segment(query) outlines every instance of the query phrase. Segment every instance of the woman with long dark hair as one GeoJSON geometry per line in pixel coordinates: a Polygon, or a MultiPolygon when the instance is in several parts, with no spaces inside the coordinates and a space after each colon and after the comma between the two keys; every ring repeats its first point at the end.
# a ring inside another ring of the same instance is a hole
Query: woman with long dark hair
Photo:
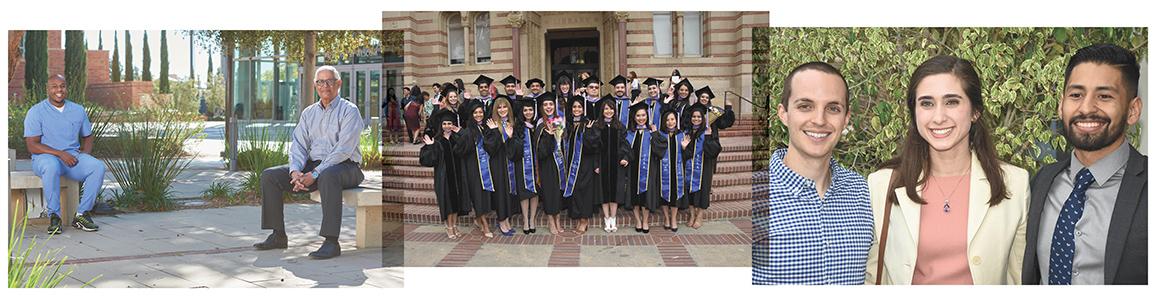
{"type": "Polygon", "coordinates": [[[535,129],[533,138],[537,149],[537,157],[539,190],[538,195],[549,226],[551,233],[556,235],[562,232],[559,214],[563,208],[561,194],[562,179],[559,171],[564,171],[563,164],[564,160],[561,136],[565,126],[563,118],[556,115],[557,109],[557,99],[553,92],[546,92],[537,97],[537,105],[540,110],[541,115],[535,129]]]}
{"type": "Polygon", "coordinates": [[[627,198],[623,186],[625,177],[624,168],[618,164],[622,157],[620,153],[624,138],[624,127],[618,117],[616,100],[613,96],[606,95],[594,106],[600,112],[598,120],[594,121],[594,128],[600,132],[602,149],[599,158],[599,171],[598,176],[599,180],[596,185],[597,198],[595,202],[601,204],[604,231],[609,232],[617,231],[617,223],[616,219],[619,203],[627,198]]]}
{"type": "Polygon", "coordinates": [[[661,114],[663,123],[661,133],[668,143],[660,162],[661,173],[659,179],[660,183],[659,187],[665,228],[674,232],[678,232],[678,211],[687,209],[688,205],[685,196],[685,173],[683,157],[683,147],[682,142],[686,134],[679,129],[679,119],[675,110],[667,110],[661,114]]]}
{"type": "Polygon", "coordinates": [[[562,190],[562,195],[564,199],[570,206],[568,213],[570,218],[579,220],[575,231],[583,235],[587,230],[589,220],[593,215],[595,195],[592,189],[597,178],[598,162],[601,141],[599,131],[592,130],[593,122],[588,120],[585,113],[586,104],[585,98],[581,96],[573,96],[568,103],[569,110],[566,122],[566,128],[563,139],[564,163],[562,190]]]}
{"type": "Polygon", "coordinates": [[[622,199],[625,208],[632,210],[635,220],[635,231],[639,233],[649,233],[650,214],[655,213],[659,206],[659,182],[661,178],[661,160],[666,155],[667,143],[666,136],[659,132],[655,126],[650,124],[649,107],[646,103],[640,102],[630,106],[630,126],[626,127],[621,147],[619,165],[625,168],[625,175],[623,191],[626,196],[622,199]]]}
{"type": "Polygon", "coordinates": [[[485,105],[479,101],[473,100],[463,105],[461,112],[469,116],[465,121],[453,145],[455,153],[462,162],[464,193],[465,199],[473,205],[475,224],[486,238],[492,238],[494,234],[490,233],[487,217],[493,210],[492,200],[497,184],[495,175],[498,171],[492,171],[490,162],[496,160],[485,148],[484,139],[488,132],[493,131],[486,126],[485,105]]]}
{"type": "Polygon", "coordinates": [[[687,225],[696,229],[702,226],[703,212],[710,206],[710,197],[713,178],[718,157],[722,149],[719,138],[710,125],[706,125],[707,107],[701,103],[696,103],[687,108],[690,124],[688,128],[684,130],[685,135],[680,143],[684,149],[683,158],[685,162],[687,199],[691,209],[687,225]]]}
{"type": "Polygon", "coordinates": [[[540,174],[538,167],[537,160],[540,155],[537,150],[539,140],[535,139],[534,133],[537,114],[534,98],[522,98],[515,102],[516,106],[514,111],[518,118],[514,125],[513,143],[510,147],[511,156],[515,165],[514,173],[511,177],[515,178],[514,187],[510,193],[516,193],[515,200],[520,201],[523,224],[522,230],[524,234],[535,233],[534,223],[538,209],[539,199],[538,195],[540,182],[538,178],[540,174]]]}
{"type": "Polygon", "coordinates": [[[1025,170],[1002,162],[998,158],[987,121],[980,78],[970,61],[941,54],[926,61],[914,70],[908,86],[906,101],[909,122],[905,139],[897,155],[868,177],[877,239],[869,251],[866,281],[878,284],[1019,284],[1025,247],[1026,213],[1028,190],[1028,175],[1025,170]]]}
{"type": "Polygon", "coordinates": [[[457,230],[457,219],[459,215],[466,215],[470,212],[464,198],[461,183],[463,169],[453,153],[454,143],[461,134],[456,133],[459,129],[456,113],[447,109],[438,109],[427,122],[427,129],[434,130],[423,135],[424,146],[420,149],[419,158],[421,166],[434,167],[434,189],[441,218],[446,223],[446,231],[448,239],[456,239],[461,235],[457,230]]]}

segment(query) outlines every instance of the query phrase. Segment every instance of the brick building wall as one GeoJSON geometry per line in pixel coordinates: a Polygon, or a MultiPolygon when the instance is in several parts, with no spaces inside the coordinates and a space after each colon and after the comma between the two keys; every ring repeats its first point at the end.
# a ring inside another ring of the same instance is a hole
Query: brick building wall
{"type": "MultiPolygon", "coordinates": [[[[702,56],[687,56],[680,48],[683,12],[671,12],[672,56],[655,56],[653,24],[654,14],[650,12],[384,12],[382,16],[383,29],[404,31],[403,46],[404,63],[385,68],[398,68],[406,85],[418,84],[423,87],[459,78],[469,84],[479,73],[498,79],[518,72],[520,79],[540,78],[551,84],[552,69],[547,47],[550,42],[547,36],[564,37],[569,34],[579,38],[597,35],[598,63],[593,65],[604,82],[620,73],[636,72],[641,80],[650,77],[668,80],[672,70],[677,69],[697,87],[709,85],[717,96],[715,105],[722,105],[724,94],[742,115],[753,113],[750,105],[737,100],[736,95],[750,99],[752,94],[752,32],[754,27],[769,26],[768,12],[702,12],[702,56]],[[474,36],[473,21],[480,13],[490,16],[490,35],[491,61],[478,63],[474,36]],[[463,64],[450,65],[448,35],[450,18],[459,18],[464,27],[466,57],[463,64]],[[618,39],[624,30],[625,45],[618,39]]],[[[608,93],[611,88],[604,88],[602,93],[608,93]]]]}
{"type": "MultiPolygon", "coordinates": [[[[149,104],[153,86],[151,81],[117,82],[111,82],[110,67],[110,50],[88,50],[87,54],[86,71],[87,82],[86,95],[88,101],[104,105],[110,108],[123,109],[149,104]]],[[[48,31],[49,57],[48,63],[49,75],[56,74],[64,74],[65,65],[64,61],[65,51],[62,47],[62,31],[48,31]]],[[[13,74],[13,79],[8,83],[9,101],[23,100],[25,63],[21,60],[13,74]]]]}

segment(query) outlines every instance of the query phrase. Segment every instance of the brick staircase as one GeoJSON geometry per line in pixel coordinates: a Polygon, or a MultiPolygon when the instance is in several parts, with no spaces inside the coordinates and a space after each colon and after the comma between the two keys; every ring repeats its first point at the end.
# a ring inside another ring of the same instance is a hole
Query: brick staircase
{"type": "MultiPolygon", "coordinates": [[[[765,128],[755,120],[748,116],[742,116],[732,128],[721,131],[720,141],[723,147],[713,181],[712,200],[711,206],[705,213],[705,220],[729,220],[737,218],[744,219],[750,217],[754,152],[752,142],[752,135],[763,135],[765,128]]],[[[433,186],[433,168],[419,166],[418,156],[421,146],[410,144],[395,144],[386,146],[384,150],[383,186],[384,190],[383,198],[386,205],[385,210],[387,219],[398,220],[413,224],[441,224],[433,186]]],[[[618,214],[619,225],[632,227],[632,213],[621,210],[618,214]]],[[[577,223],[568,219],[563,212],[562,224],[566,227],[571,227],[577,223]]],[[[538,215],[536,226],[545,226],[545,215],[538,215]]],[[[601,228],[602,219],[592,219],[592,228],[601,228]]],[[[472,217],[462,217],[458,220],[464,225],[471,224],[472,217]]],[[[518,214],[511,223],[519,227],[522,218],[518,214]]],[[[682,211],[679,220],[684,222],[689,216],[682,211]]],[[[660,220],[652,217],[653,224],[661,224],[660,220]]]]}

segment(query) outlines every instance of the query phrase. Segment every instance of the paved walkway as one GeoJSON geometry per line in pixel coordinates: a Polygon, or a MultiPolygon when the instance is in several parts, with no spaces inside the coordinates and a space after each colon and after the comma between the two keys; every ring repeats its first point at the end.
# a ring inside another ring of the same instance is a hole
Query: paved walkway
{"type": "Polygon", "coordinates": [[[539,226],[536,234],[524,235],[519,231],[512,237],[504,237],[495,231],[496,238],[485,238],[473,227],[461,227],[460,231],[468,234],[463,238],[448,240],[442,225],[405,224],[405,265],[409,267],[448,267],[463,266],[486,267],[619,267],[697,266],[712,267],[749,267],[751,263],[750,219],[708,221],[698,230],[685,226],[680,227],[678,234],[665,230],[658,224],[652,226],[649,234],[635,233],[632,226],[620,227],[619,232],[609,233],[593,226],[582,237],[571,230],[556,236],[549,233],[549,229],[539,226]]]}
{"type": "MultiPolygon", "coordinates": [[[[68,256],[67,267],[75,270],[61,286],[78,287],[95,278],[93,287],[402,287],[402,269],[401,224],[386,222],[384,235],[386,248],[359,250],[355,248],[355,216],[352,208],[344,207],[341,241],[343,256],[327,260],[310,260],[306,254],[318,248],[322,240],[317,234],[320,226],[321,210],[318,203],[286,204],[285,215],[291,245],[287,250],[254,251],[250,245],[265,238],[270,233],[259,229],[260,207],[254,206],[196,209],[156,213],[136,213],[93,217],[102,230],[90,234],[66,226],[63,234],[48,238],[44,231],[46,225],[31,225],[25,236],[26,240],[35,238],[51,249],[60,249],[60,256],[68,256]]],[[[225,181],[239,185],[246,172],[228,172],[219,157],[225,146],[220,134],[222,125],[206,125],[207,140],[190,140],[184,148],[193,156],[189,168],[178,176],[172,187],[179,204],[194,206],[203,204],[200,198],[203,190],[213,181],[225,181]]],[[[363,186],[381,187],[381,171],[366,171],[363,186]]],[[[109,172],[105,177],[103,198],[109,198],[112,190],[119,190],[119,185],[109,172]]],[[[31,170],[31,161],[24,159],[11,162],[16,170],[31,170]]]]}
{"type": "MultiPolygon", "coordinates": [[[[182,288],[209,287],[402,287],[404,279],[400,266],[402,254],[401,241],[387,241],[387,248],[355,249],[354,213],[351,208],[344,208],[341,237],[342,257],[325,260],[311,260],[306,255],[318,247],[322,240],[317,234],[320,226],[321,210],[319,204],[287,204],[285,210],[290,246],[287,250],[256,251],[250,245],[265,238],[269,232],[259,229],[260,208],[251,206],[186,210],[158,213],[139,213],[94,217],[101,231],[88,233],[67,226],[62,234],[48,238],[44,231],[45,225],[31,225],[25,235],[25,242],[35,239],[49,249],[60,249],[60,256],[67,256],[66,269],[76,270],[62,283],[62,287],[78,287],[95,278],[90,287],[169,287],[182,288]]],[[[400,225],[396,223],[386,229],[398,229],[400,225]]]]}

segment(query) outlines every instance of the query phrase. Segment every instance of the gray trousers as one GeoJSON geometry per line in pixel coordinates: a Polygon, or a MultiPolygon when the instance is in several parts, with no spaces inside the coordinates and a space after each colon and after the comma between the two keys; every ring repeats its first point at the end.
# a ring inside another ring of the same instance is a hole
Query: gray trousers
{"type": "MultiPolygon", "coordinates": [[[[323,170],[317,179],[311,186],[307,188],[309,192],[320,190],[322,209],[322,224],[319,235],[326,236],[338,237],[340,232],[342,211],[342,189],[357,187],[364,179],[364,175],[360,169],[358,163],[348,160],[323,170]]],[[[269,168],[263,171],[260,179],[262,196],[262,212],[261,225],[262,229],[285,230],[283,193],[292,191],[293,187],[290,183],[289,165],[282,165],[269,168]]],[[[321,161],[309,161],[303,168],[303,173],[309,173],[319,165],[321,161]]]]}

